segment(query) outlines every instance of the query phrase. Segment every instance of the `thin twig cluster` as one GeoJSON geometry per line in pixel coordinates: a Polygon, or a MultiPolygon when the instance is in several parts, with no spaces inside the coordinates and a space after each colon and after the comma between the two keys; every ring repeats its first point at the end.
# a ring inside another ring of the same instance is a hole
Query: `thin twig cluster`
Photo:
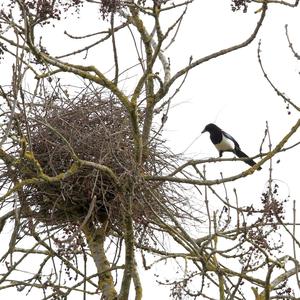
{"type": "MultiPolygon", "coordinates": [[[[73,151],[80,159],[109,167],[117,176],[120,184],[130,177],[134,183],[133,217],[138,228],[145,226],[153,219],[162,216],[164,210],[158,205],[158,200],[165,205],[179,195],[174,195],[174,187],[168,184],[159,184],[149,181],[144,181],[142,176],[136,173],[137,168],[134,158],[133,139],[131,135],[130,125],[126,111],[113,97],[104,97],[99,93],[88,94],[70,101],[56,100],[47,99],[47,104],[36,105],[36,110],[25,118],[20,118],[23,122],[24,131],[28,132],[28,147],[34,158],[47,176],[52,177],[65,172],[74,164],[73,151]]],[[[98,224],[109,219],[112,225],[122,232],[122,223],[124,195],[113,179],[107,174],[88,166],[81,166],[77,172],[57,182],[47,182],[47,180],[40,184],[27,186],[23,189],[24,197],[20,200],[24,213],[48,225],[80,224],[88,218],[98,224]]],[[[153,139],[149,148],[149,155],[144,167],[144,174],[161,174],[162,170],[168,168],[168,157],[172,156],[161,140],[153,139]]],[[[35,165],[27,159],[22,158],[17,168],[18,175],[23,181],[39,175],[35,165]]],[[[141,110],[141,118],[143,114],[141,110]]],[[[175,201],[172,205],[176,205],[175,201]]]]}

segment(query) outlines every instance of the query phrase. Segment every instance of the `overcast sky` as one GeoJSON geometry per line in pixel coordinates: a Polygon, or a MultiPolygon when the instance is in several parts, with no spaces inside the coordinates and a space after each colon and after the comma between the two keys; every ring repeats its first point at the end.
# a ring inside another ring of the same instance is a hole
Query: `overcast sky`
{"type": "MultiPolygon", "coordinates": [[[[277,6],[270,6],[263,26],[257,38],[250,46],[208,62],[191,72],[184,87],[173,103],[167,126],[167,133],[172,148],[182,152],[198,136],[207,123],[214,122],[237,139],[242,149],[249,155],[254,155],[258,153],[267,120],[270,128],[273,146],[277,144],[300,116],[291,109],[290,116],[281,98],[277,96],[265,79],[260,69],[257,57],[258,42],[261,38],[261,55],[265,69],[278,88],[294,101],[299,103],[299,63],[289,49],[285,33],[284,25],[289,24],[290,36],[296,49],[300,49],[299,30],[300,26],[299,8],[294,9],[277,6]]],[[[259,16],[252,12],[258,7],[250,7],[248,14],[238,13],[232,13],[226,1],[219,3],[212,1],[206,1],[206,9],[192,9],[190,17],[186,19],[180,37],[183,37],[183,44],[179,42],[177,46],[184,49],[174,54],[171,62],[181,63],[190,53],[196,58],[243,41],[249,36],[257,22],[259,16]],[[192,31],[193,36],[187,34],[192,31]]],[[[296,148],[287,154],[280,154],[281,163],[274,166],[274,177],[286,182],[293,197],[299,195],[299,185],[294,162],[298,160],[299,149],[296,148]]],[[[195,158],[209,157],[219,155],[211,143],[208,134],[202,134],[186,152],[195,158]]],[[[268,164],[264,164],[262,171],[245,180],[247,186],[248,182],[257,182],[256,188],[251,191],[260,194],[268,178],[268,164]]],[[[216,173],[222,171],[228,175],[235,174],[247,167],[242,162],[238,163],[229,162],[217,167],[216,173]]],[[[300,134],[298,133],[291,139],[290,143],[300,140],[300,134]]],[[[244,179],[233,185],[239,188],[244,179]]],[[[244,193],[249,196],[249,187],[244,193]]]]}
{"type": "MultiPolygon", "coordinates": [[[[292,109],[289,116],[281,98],[277,96],[265,80],[258,64],[257,55],[258,42],[261,38],[263,64],[271,79],[276,83],[278,88],[287,95],[296,103],[300,104],[299,76],[300,66],[289,49],[285,34],[284,25],[289,24],[290,36],[296,49],[300,50],[300,8],[290,8],[277,5],[270,5],[264,23],[256,40],[248,47],[205,63],[190,72],[185,84],[172,103],[164,135],[168,140],[167,142],[174,152],[181,152],[188,148],[185,155],[194,158],[218,157],[218,153],[210,142],[208,134],[199,135],[207,123],[214,122],[237,139],[243,151],[249,155],[258,154],[267,120],[270,128],[273,146],[277,144],[300,116],[292,109]],[[191,147],[188,146],[199,136],[191,147]]],[[[248,38],[258,21],[259,15],[253,13],[259,6],[250,6],[248,14],[233,13],[230,8],[230,1],[197,1],[189,9],[183,22],[175,44],[165,54],[170,57],[172,73],[187,64],[191,55],[196,59],[221,49],[241,42],[248,38]]],[[[281,184],[281,193],[287,197],[290,193],[291,199],[298,200],[297,208],[300,212],[299,157],[299,147],[286,153],[278,154],[281,164],[274,164],[274,176],[281,184]]],[[[264,164],[263,170],[250,177],[228,185],[230,189],[237,188],[240,198],[240,205],[246,205],[258,200],[268,181],[268,164],[264,164]]],[[[218,177],[221,170],[225,176],[236,174],[247,168],[243,162],[228,162],[212,166],[208,170],[208,176],[212,179],[218,177]]],[[[152,291],[152,278],[150,272],[142,276],[151,284],[144,283],[144,299],[153,300],[155,292],[160,299],[168,299],[169,292],[164,286],[152,291]]],[[[70,46],[65,44],[65,37],[60,38],[53,34],[51,42],[53,51],[60,52],[70,46]]],[[[95,60],[109,70],[109,64],[105,66],[105,54],[108,48],[94,57],[90,57],[89,61],[95,60]]],[[[0,291],[1,296],[15,295],[13,291],[0,291]]],[[[300,141],[300,135],[298,132],[289,143],[300,141]]],[[[78,28],[78,33],[86,29],[73,23],[71,28],[78,28]]],[[[0,72],[0,82],[6,82],[5,74],[0,72]]],[[[127,51],[123,51],[123,55],[125,67],[127,51]]],[[[130,83],[126,82],[123,87],[130,89],[130,83]]],[[[87,11],[86,20],[91,19],[87,11]]],[[[5,68],[2,61],[0,67],[5,68]]],[[[18,299],[26,299],[22,298],[18,293],[18,299]]],[[[62,26],[58,31],[63,32],[62,26]]],[[[123,39],[120,43],[127,42],[123,39]]]]}

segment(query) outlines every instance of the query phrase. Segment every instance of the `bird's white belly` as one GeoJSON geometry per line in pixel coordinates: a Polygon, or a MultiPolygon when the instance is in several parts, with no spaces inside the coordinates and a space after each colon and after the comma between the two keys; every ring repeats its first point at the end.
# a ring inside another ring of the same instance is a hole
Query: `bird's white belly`
{"type": "Polygon", "coordinates": [[[235,149],[235,145],[234,145],[233,141],[232,141],[229,139],[225,137],[224,136],[221,142],[222,143],[216,144],[215,143],[215,148],[216,146],[217,150],[222,151],[230,151],[234,149],[235,149]]]}

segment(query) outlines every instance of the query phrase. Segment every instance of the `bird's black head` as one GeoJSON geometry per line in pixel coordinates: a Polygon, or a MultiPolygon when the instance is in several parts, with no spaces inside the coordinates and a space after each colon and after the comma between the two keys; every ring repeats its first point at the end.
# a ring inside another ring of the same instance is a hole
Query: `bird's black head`
{"type": "Polygon", "coordinates": [[[202,133],[207,132],[212,133],[212,132],[221,130],[219,127],[212,123],[208,123],[210,124],[207,124],[202,132],[202,133]]]}

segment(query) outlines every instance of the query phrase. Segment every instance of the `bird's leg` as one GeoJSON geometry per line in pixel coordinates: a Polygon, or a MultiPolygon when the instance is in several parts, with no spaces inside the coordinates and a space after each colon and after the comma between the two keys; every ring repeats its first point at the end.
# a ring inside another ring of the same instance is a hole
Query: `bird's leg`
{"type": "Polygon", "coordinates": [[[223,153],[223,151],[219,151],[219,157],[222,157],[223,153]]]}

